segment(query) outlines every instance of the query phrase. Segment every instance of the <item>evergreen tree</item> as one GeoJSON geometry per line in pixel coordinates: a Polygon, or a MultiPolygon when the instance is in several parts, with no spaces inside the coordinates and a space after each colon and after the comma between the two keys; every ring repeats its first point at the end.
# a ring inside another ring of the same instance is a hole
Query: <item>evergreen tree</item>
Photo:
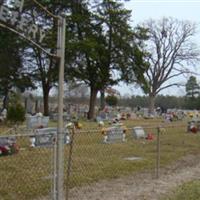
{"type": "Polygon", "coordinates": [[[189,97],[194,98],[199,96],[200,94],[200,87],[198,83],[197,82],[196,77],[192,76],[190,76],[190,77],[186,84],[185,88],[186,92],[186,96],[189,97]]]}
{"type": "Polygon", "coordinates": [[[185,86],[186,94],[185,102],[186,104],[186,108],[191,109],[199,109],[200,105],[200,88],[199,84],[198,84],[195,76],[190,76],[190,77],[185,86]]]}
{"type": "Polygon", "coordinates": [[[130,67],[135,69],[131,71],[132,76],[134,74],[135,79],[140,78],[143,70],[144,69],[139,67],[142,61],[142,53],[135,42],[135,34],[130,25],[130,16],[131,12],[123,7],[123,4],[112,0],[101,0],[90,9],[90,5],[86,2],[74,1],[71,2],[71,6],[72,14],[71,18],[72,22],[67,29],[72,31],[67,32],[73,32],[73,37],[69,41],[68,45],[71,56],[72,59],[70,64],[67,69],[67,75],[74,79],[85,82],[90,88],[90,104],[88,118],[91,119],[94,117],[94,109],[96,98],[98,91],[103,91],[108,86],[115,84],[124,79],[128,80],[131,76],[127,72],[130,67]],[[119,72],[119,76],[113,76],[117,70],[119,72]]]}

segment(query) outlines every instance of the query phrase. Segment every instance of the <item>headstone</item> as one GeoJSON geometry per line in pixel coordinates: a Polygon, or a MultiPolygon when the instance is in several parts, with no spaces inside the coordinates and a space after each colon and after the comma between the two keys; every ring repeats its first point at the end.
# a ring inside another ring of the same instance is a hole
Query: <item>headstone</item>
{"type": "Polygon", "coordinates": [[[135,139],[139,139],[147,137],[146,136],[146,134],[143,128],[139,126],[138,127],[134,127],[133,130],[133,136],[135,139]]]}
{"type": "Polygon", "coordinates": [[[106,116],[107,120],[111,120],[115,118],[116,118],[116,113],[112,112],[108,112],[110,113],[107,113],[107,118],[106,116]]]}
{"type": "Polygon", "coordinates": [[[104,142],[111,143],[118,142],[116,141],[124,142],[125,140],[125,134],[122,128],[120,127],[110,127],[107,131],[105,136],[107,136],[107,140],[105,141],[104,139],[104,142]]]}
{"type": "Polygon", "coordinates": [[[31,114],[35,112],[34,107],[34,103],[33,98],[30,98],[33,96],[29,95],[27,96],[29,97],[25,98],[25,102],[26,106],[25,104],[26,110],[27,113],[31,113],[31,114]]]}
{"type": "Polygon", "coordinates": [[[57,130],[56,128],[46,128],[42,129],[37,129],[36,131],[35,142],[35,146],[39,147],[46,146],[53,146],[53,144],[54,144],[56,140],[56,136],[57,130]]]}
{"type": "Polygon", "coordinates": [[[4,108],[1,114],[4,120],[5,119],[7,118],[7,110],[8,109],[4,108]]]}
{"type": "MultiPolygon", "coordinates": [[[[63,115],[63,120],[66,121],[70,121],[71,119],[70,113],[69,115],[67,112],[64,112],[63,115]]],[[[58,119],[58,113],[53,113],[50,115],[50,119],[54,121],[57,121],[58,119]]]]}
{"type": "Polygon", "coordinates": [[[104,121],[103,120],[99,115],[98,117],[97,115],[96,120],[99,124],[100,121],[104,121]]]}
{"type": "Polygon", "coordinates": [[[26,120],[27,126],[27,128],[34,128],[32,129],[39,128],[44,128],[48,127],[49,117],[41,116],[27,116],[26,120]]]}
{"type": "Polygon", "coordinates": [[[9,136],[11,137],[0,137],[0,145],[7,145],[11,144],[16,143],[16,137],[12,136],[13,137],[9,136]]]}
{"type": "Polygon", "coordinates": [[[106,120],[107,116],[105,115],[108,115],[104,112],[100,112],[98,117],[102,119],[99,120],[103,121],[106,120]]]}
{"type": "MultiPolygon", "coordinates": [[[[54,145],[56,141],[57,128],[56,128],[52,127],[54,128],[50,128],[36,129],[35,132],[35,136],[30,138],[31,142],[31,146],[34,147],[50,147],[54,145]]],[[[70,142],[70,138],[68,130],[66,129],[64,133],[64,144],[69,144],[70,142]]]]}
{"type": "Polygon", "coordinates": [[[50,116],[51,120],[56,121],[58,120],[58,114],[56,113],[52,113],[50,116]]]}

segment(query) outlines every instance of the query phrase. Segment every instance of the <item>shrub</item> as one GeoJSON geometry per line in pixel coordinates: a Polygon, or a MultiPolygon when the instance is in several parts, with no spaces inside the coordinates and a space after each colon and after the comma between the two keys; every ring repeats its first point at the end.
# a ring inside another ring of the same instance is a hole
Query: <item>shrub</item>
{"type": "Polygon", "coordinates": [[[25,110],[23,106],[19,103],[15,104],[17,105],[9,105],[7,115],[7,120],[11,122],[16,123],[23,122],[25,119],[25,110]]]}
{"type": "Polygon", "coordinates": [[[116,96],[112,95],[113,96],[107,96],[105,100],[106,100],[106,103],[110,106],[116,106],[118,102],[118,98],[116,96]]]}

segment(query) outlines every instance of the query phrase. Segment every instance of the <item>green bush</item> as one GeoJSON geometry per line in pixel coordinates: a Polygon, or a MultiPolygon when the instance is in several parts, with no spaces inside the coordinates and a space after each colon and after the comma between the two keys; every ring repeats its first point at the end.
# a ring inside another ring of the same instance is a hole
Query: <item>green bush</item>
{"type": "Polygon", "coordinates": [[[16,123],[23,122],[25,119],[25,110],[23,106],[19,103],[15,104],[17,105],[9,105],[7,115],[7,120],[11,122],[16,123]]]}
{"type": "Polygon", "coordinates": [[[110,106],[116,106],[118,102],[118,98],[116,96],[112,95],[111,96],[107,96],[105,100],[106,100],[106,103],[110,106]]]}

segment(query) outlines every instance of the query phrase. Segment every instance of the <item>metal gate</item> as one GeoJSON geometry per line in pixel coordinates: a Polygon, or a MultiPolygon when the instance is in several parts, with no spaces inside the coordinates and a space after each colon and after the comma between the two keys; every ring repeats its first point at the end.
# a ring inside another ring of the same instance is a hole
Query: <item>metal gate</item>
{"type": "Polygon", "coordinates": [[[0,135],[0,199],[5,200],[14,200],[18,199],[22,200],[33,199],[37,200],[42,199],[53,199],[55,192],[55,183],[56,152],[55,132],[53,129],[46,132],[41,133],[37,137],[38,133],[34,130],[30,130],[26,129],[17,130],[17,134],[13,128],[8,134],[0,135]]]}

